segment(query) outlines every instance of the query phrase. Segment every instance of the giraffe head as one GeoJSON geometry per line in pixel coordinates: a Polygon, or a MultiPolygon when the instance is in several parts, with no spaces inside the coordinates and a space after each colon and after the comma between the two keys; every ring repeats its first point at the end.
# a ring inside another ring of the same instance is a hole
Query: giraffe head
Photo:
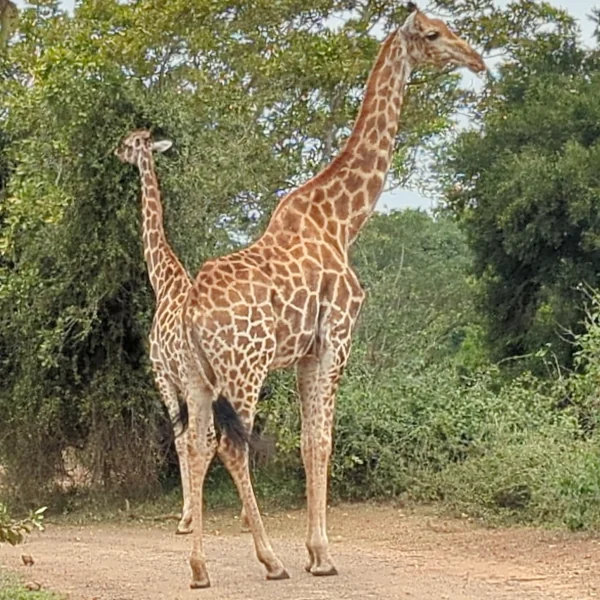
{"type": "Polygon", "coordinates": [[[148,130],[134,130],[123,139],[114,153],[123,162],[127,162],[138,166],[140,157],[147,153],[158,152],[163,152],[171,148],[172,142],[168,140],[156,141],[152,141],[151,134],[148,130]]]}
{"type": "Polygon", "coordinates": [[[401,31],[408,43],[408,53],[415,64],[430,64],[440,68],[450,65],[467,68],[477,74],[487,71],[483,58],[465,41],[452,32],[442,20],[427,17],[424,13],[419,10],[415,3],[409,2],[407,6],[410,13],[402,27],[401,31]]]}

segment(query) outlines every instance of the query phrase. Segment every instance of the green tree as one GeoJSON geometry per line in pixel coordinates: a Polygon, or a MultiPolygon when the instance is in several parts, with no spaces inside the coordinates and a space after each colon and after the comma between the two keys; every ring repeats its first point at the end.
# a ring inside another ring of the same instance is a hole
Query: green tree
{"type": "MultiPolygon", "coordinates": [[[[123,169],[111,154],[120,137],[136,126],[150,127],[174,140],[174,151],[159,161],[158,170],[166,206],[166,226],[174,247],[192,274],[207,257],[226,252],[256,234],[280,196],[316,171],[343,143],[361,97],[362,87],[379,45],[374,33],[389,32],[405,18],[406,8],[370,0],[350,4],[345,0],[278,1],[194,0],[119,2],[115,0],[82,0],[72,17],[61,11],[56,0],[37,0],[20,15],[19,32],[0,55],[0,111],[2,190],[0,223],[0,455],[13,477],[26,470],[31,476],[19,482],[22,493],[38,495],[64,471],[63,452],[72,446],[98,482],[140,489],[157,481],[162,453],[157,448],[162,417],[146,361],[145,341],[153,308],[140,249],[138,181],[130,169],[123,169]]],[[[454,110],[469,100],[457,75],[423,73],[417,74],[410,88],[390,181],[392,186],[408,180],[421,163],[419,150],[451,127],[454,110]]],[[[504,11],[492,10],[489,0],[474,0],[468,3],[437,1],[459,28],[490,48],[504,47],[513,34],[528,38],[539,26],[559,18],[547,6],[522,0],[504,11]]]]}
{"type": "Polygon", "coordinates": [[[514,50],[509,61],[502,66],[498,80],[491,85],[482,112],[481,128],[461,134],[451,148],[446,165],[449,174],[448,205],[467,234],[475,259],[475,273],[481,284],[482,307],[489,324],[489,337],[496,357],[523,355],[550,346],[562,363],[571,364],[572,334],[582,332],[584,305],[579,287],[582,283],[598,287],[600,268],[600,177],[597,167],[600,156],[600,79],[594,54],[585,52],[578,42],[575,28],[567,27],[523,43],[514,50]]]}
{"type": "Polygon", "coordinates": [[[46,507],[41,508],[33,512],[26,518],[18,520],[12,519],[5,504],[0,503],[0,544],[7,543],[13,546],[22,543],[25,535],[30,533],[35,527],[39,530],[43,530],[43,517],[46,507]]]}
{"type": "Polygon", "coordinates": [[[471,256],[464,237],[455,222],[445,217],[435,218],[422,211],[407,210],[374,215],[353,253],[353,263],[368,294],[355,341],[365,347],[368,369],[375,371],[403,364],[407,370],[422,369],[434,362],[442,363],[456,353],[475,319],[471,291],[467,276],[471,265],[471,256]]]}

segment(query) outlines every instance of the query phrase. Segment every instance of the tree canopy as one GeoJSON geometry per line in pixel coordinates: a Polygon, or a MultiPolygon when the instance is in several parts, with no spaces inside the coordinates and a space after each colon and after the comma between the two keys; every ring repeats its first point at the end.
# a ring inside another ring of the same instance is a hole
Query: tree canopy
{"type": "Polygon", "coordinates": [[[480,126],[459,136],[451,148],[446,164],[449,174],[448,204],[466,232],[475,257],[475,273],[482,285],[482,305],[489,324],[489,336],[497,358],[535,352],[549,345],[563,364],[571,364],[573,333],[583,332],[584,298],[580,286],[598,287],[600,268],[600,180],[597,167],[600,156],[600,82],[596,53],[584,50],[578,42],[575,29],[569,28],[546,34],[515,49],[507,62],[502,65],[498,79],[490,87],[480,126]]]}
{"type": "MultiPolygon", "coordinates": [[[[63,471],[65,449],[76,448],[98,482],[136,488],[158,480],[163,453],[162,413],[149,372],[145,346],[153,305],[142,256],[139,226],[139,188],[135,171],[121,165],[111,154],[119,139],[135,127],[146,127],[174,141],[173,151],[158,160],[157,168],[166,208],[166,227],[173,246],[192,275],[206,258],[223,253],[256,236],[279,198],[315,172],[339,149],[349,132],[362,95],[362,88],[383,36],[404,21],[406,8],[377,0],[277,0],[194,0],[80,1],[71,16],[54,0],[35,0],[21,12],[17,31],[0,51],[0,408],[0,457],[11,473],[29,472],[21,491],[36,494],[63,471]]],[[[438,332],[429,339],[434,345],[462,320],[460,308],[439,316],[445,300],[416,281],[417,272],[446,268],[451,257],[457,265],[431,278],[441,285],[450,284],[448,298],[462,298],[464,280],[452,282],[453,274],[462,273],[465,246],[455,229],[432,225],[422,216],[378,218],[355,257],[364,278],[390,298],[389,307],[408,304],[405,315],[418,303],[429,307],[438,332]],[[413,257],[412,286],[401,295],[397,279],[384,278],[376,269],[407,276],[408,266],[392,250],[394,236],[415,235],[428,258],[413,257]],[[428,241],[414,234],[419,227],[433,237],[428,241]]],[[[489,120],[500,104],[486,95],[483,109],[472,91],[463,89],[458,73],[435,73],[427,69],[415,74],[409,86],[389,184],[424,182],[425,153],[452,132],[456,110],[484,111],[489,120]]],[[[551,43],[538,31],[551,26],[563,42],[573,23],[566,14],[545,3],[517,0],[499,9],[492,0],[435,0],[430,7],[486,52],[527,52],[528,42],[551,43]]],[[[417,331],[388,310],[397,339],[372,336],[387,323],[374,315],[361,334],[371,345],[374,364],[387,364],[404,331],[417,340],[417,331]]],[[[485,153],[473,149],[474,165],[485,153]]]]}

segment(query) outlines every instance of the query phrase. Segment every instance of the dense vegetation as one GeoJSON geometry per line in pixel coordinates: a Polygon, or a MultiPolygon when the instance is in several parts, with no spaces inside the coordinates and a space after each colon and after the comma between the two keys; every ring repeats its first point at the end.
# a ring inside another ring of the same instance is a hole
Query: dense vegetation
{"type": "MultiPolygon", "coordinates": [[[[369,0],[349,4],[343,0],[261,1],[81,1],[72,17],[51,0],[38,0],[20,15],[18,33],[0,56],[0,462],[6,469],[7,488],[24,501],[41,501],[57,488],[84,486],[141,497],[173,485],[174,471],[171,432],[149,372],[146,345],[153,304],[140,247],[138,177],[111,155],[120,137],[142,125],[174,140],[174,148],[157,163],[166,206],[166,226],[175,249],[192,274],[207,257],[222,254],[257,235],[280,196],[316,171],[340,146],[348,132],[380,37],[404,19],[404,8],[369,0]],[[75,481],[65,471],[74,463],[80,467],[75,481]]],[[[597,173],[600,104],[596,52],[582,49],[573,20],[545,3],[517,0],[499,10],[491,0],[438,0],[432,4],[477,45],[506,57],[497,75],[477,93],[463,89],[458,74],[416,73],[410,86],[390,183],[443,189],[444,200],[434,216],[416,210],[374,215],[351,256],[369,294],[339,397],[331,490],[336,498],[406,497],[443,501],[474,514],[588,527],[600,524],[600,435],[597,429],[600,338],[597,173]],[[471,130],[453,134],[456,111],[470,114],[471,130]]],[[[257,458],[256,476],[262,493],[292,496],[302,490],[298,413],[291,374],[277,372],[270,380],[272,393],[260,406],[260,426],[277,441],[277,454],[265,465],[257,458]]],[[[211,490],[232,489],[217,466],[209,480],[211,490]]]]}

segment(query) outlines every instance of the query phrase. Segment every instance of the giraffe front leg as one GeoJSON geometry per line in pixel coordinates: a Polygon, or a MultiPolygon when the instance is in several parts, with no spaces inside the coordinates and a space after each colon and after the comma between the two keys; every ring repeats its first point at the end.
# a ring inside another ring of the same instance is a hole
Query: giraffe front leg
{"type": "Polygon", "coordinates": [[[306,474],[308,520],[306,545],[310,557],[304,569],[316,576],[330,576],[337,575],[337,570],[330,555],[326,521],[327,501],[328,468],[332,447],[332,434],[336,392],[341,372],[341,366],[332,365],[329,357],[320,358],[309,358],[301,362],[298,367],[298,385],[301,397],[302,423],[301,451],[306,474]]]}

